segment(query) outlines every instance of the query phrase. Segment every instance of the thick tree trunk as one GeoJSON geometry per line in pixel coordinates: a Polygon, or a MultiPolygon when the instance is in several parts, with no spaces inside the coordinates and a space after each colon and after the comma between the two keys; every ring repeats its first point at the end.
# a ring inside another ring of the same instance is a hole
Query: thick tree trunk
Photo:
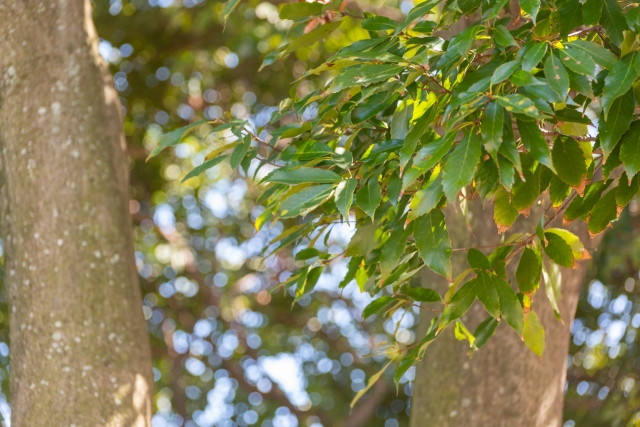
{"type": "Polygon", "coordinates": [[[106,68],[97,51],[98,40],[93,26],[89,1],[57,0],[46,2],[31,0],[0,0],[0,134],[3,179],[2,200],[6,275],[11,307],[11,399],[13,427],[70,426],[83,427],[106,426],[150,426],[152,379],[150,353],[141,306],[128,209],[128,176],[119,100],[106,68]]]}
{"type": "MultiPolygon", "coordinates": [[[[570,334],[570,324],[574,317],[580,288],[588,262],[582,261],[576,270],[562,269],[562,299],[559,304],[564,324],[556,319],[546,296],[543,284],[536,294],[532,308],[538,315],[546,331],[546,347],[541,360],[530,351],[511,328],[503,321],[487,344],[470,358],[468,354],[468,343],[457,341],[450,327],[428,348],[424,359],[417,368],[411,413],[411,427],[437,426],[442,427],[511,427],[516,426],[539,427],[557,427],[562,425],[562,412],[570,334]]],[[[461,213],[448,209],[447,222],[454,248],[497,244],[501,241],[493,220],[493,205],[487,204],[484,208],[476,198],[471,204],[468,226],[461,213]]],[[[543,211],[542,207],[533,208],[529,218],[519,218],[510,232],[532,232],[543,211]]],[[[463,320],[471,331],[489,315],[477,300],[463,320]]],[[[465,252],[456,252],[452,259],[454,274],[468,268],[465,252]]],[[[585,228],[576,223],[569,228],[592,248],[600,239],[590,239],[585,228]]],[[[518,256],[508,267],[511,278],[517,265],[518,256]]],[[[429,319],[425,319],[420,326],[424,330],[429,319]]],[[[435,278],[428,277],[432,287],[435,278]]],[[[440,282],[441,289],[447,285],[440,282]]]]}

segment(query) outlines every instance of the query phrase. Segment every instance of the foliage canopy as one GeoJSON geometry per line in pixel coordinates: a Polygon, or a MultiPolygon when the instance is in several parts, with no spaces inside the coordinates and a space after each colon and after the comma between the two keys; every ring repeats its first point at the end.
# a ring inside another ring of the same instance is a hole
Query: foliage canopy
{"type": "MultiPolygon", "coordinates": [[[[450,324],[458,338],[467,339],[473,352],[486,343],[502,317],[539,357],[544,350],[544,331],[530,305],[543,278],[552,291],[546,293],[559,318],[554,290],[559,288],[558,266],[570,268],[589,256],[578,236],[551,223],[561,216],[565,225],[578,219],[585,222],[591,235],[605,231],[637,192],[640,166],[640,129],[635,113],[640,60],[636,31],[640,30],[640,7],[623,10],[615,0],[521,1],[518,19],[501,16],[508,0],[487,1],[469,0],[449,1],[428,0],[415,6],[402,22],[368,13],[355,15],[345,10],[341,0],[325,3],[291,3],[281,7],[280,18],[295,20],[286,43],[265,57],[262,67],[327,37],[346,20],[358,20],[368,36],[338,51],[326,63],[305,73],[265,126],[255,130],[249,121],[237,119],[218,120],[212,132],[225,134],[229,143],[209,153],[204,162],[184,178],[188,179],[225,160],[264,182],[259,202],[267,208],[255,223],[257,230],[278,219],[291,218],[291,226],[271,242],[270,250],[280,250],[305,238],[311,243],[295,257],[307,265],[279,286],[296,288],[296,300],[311,292],[326,265],[337,257],[351,257],[343,286],[355,279],[361,289],[374,294],[388,292],[371,303],[362,315],[388,314],[417,303],[440,304],[442,311],[420,342],[407,348],[397,345],[390,350],[400,361],[396,381],[422,357],[428,345],[450,324]],[[475,248],[452,248],[443,211],[450,204],[464,210],[468,199],[475,196],[493,204],[497,232],[505,233],[520,215],[526,215],[546,192],[550,204],[535,230],[507,237],[487,255],[475,248]],[[324,232],[344,220],[356,228],[347,250],[340,254],[322,253],[313,244],[324,232]],[[412,287],[411,280],[425,267],[445,277],[451,285],[444,297],[430,289],[412,287]],[[488,318],[471,334],[460,320],[477,298],[487,310],[488,318]],[[297,98],[296,87],[303,78],[326,82],[323,88],[297,98]],[[451,253],[457,250],[467,251],[469,270],[452,272],[451,253]],[[466,16],[471,24],[457,34],[450,29],[466,16]],[[507,274],[507,264],[518,261],[514,278],[507,274]],[[517,294],[508,282],[517,283],[517,294]]],[[[151,156],[176,143],[203,120],[164,135],[151,156]]],[[[230,0],[224,14],[231,14],[239,0],[230,0]]]]}

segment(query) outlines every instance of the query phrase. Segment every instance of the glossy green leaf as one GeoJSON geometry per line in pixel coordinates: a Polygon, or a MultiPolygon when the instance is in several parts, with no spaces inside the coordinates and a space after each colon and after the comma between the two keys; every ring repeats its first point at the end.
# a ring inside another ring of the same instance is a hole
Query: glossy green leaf
{"type": "Polygon", "coordinates": [[[625,169],[626,173],[629,178],[633,178],[640,170],[640,121],[634,121],[631,125],[629,129],[622,138],[619,157],[625,169]]]}
{"type": "Polygon", "coordinates": [[[633,90],[628,90],[623,96],[619,97],[612,102],[609,110],[608,115],[601,113],[598,127],[599,137],[605,160],[607,159],[618,143],[623,134],[629,129],[635,106],[635,98],[633,90]]]}
{"type": "Polygon", "coordinates": [[[562,38],[566,38],[572,31],[581,26],[583,22],[582,17],[582,6],[579,0],[566,0],[561,3],[559,10],[559,16],[561,17],[559,20],[560,34],[562,38]]]}
{"type": "Polygon", "coordinates": [[[336,189],[335,196],[335,202],[338,209],[344,218],[349,225],[349,212],[351,208],[353,201],[353,196],[355,189],[357,185],[357,181],[355,178],[351,178],[341,182],[336,189]]]}
{"type": "Polygon", "coordinates": [[[572,268],[574,261],[572,251],[570,246],[562,237],[554,233],[545,233],[544,235],[546,243],[543,247],[544,251],[551,260],[560,265],[567,268],[572,268]]]}
{"type": "Polygon", "coordinates": [[[543,327],[541,324],[537,315],[534,311],[530,311],[525,319],[523,331],[523,338],[526,345],[540,358],[542,358],[545,347],[545,332],[543,327]]]}
{"type": "Polygon", "coordinates": [[[519,0],[519,4],[523,11],[530,15],[534,24],[536,23],[536,19],[540,8],[540,0],[519,0]]]}
{"type": "Polygon", "coordinates": [[[525,248],[524,250],[516,271],[516,278],[518,285],[518,287],[522,293],[527,293],[535,290],[539,286],[541,271],[541,265],[540,260],[534,251],[529,248],[525,248]]]}
{"type": "Polygon", "coordinates": [[[522,140],[524,147],[530,152],[534,159],[548,167],[553,171],[555,171],[550,150],[545,139],[544,138],[540,129],[535,121],[526,121],[517,119],[517,124],[522,140]]]}
{"type": "Polygon", "coordinates": [[[391,307],[397,300],[389,296],[381,296],[370,303],[364,308],[363,313],[363,318],[366,319],[371,316],[375,314],[383,314],[385,310],[391,307]]]}
{"type": "Polygon", "coordinates": [[[487,106],[484,112],[481,127],[482,142],[486,150],[495,160],[497,157],[497,153],[503,140],[504,109],[501,105],[494,101],[492,101],[487,106]]]}
{"type": "Polygon", "coordinates": [[[592,26],[597,25],[600,19],[602,11],[603,5],[603,0],[585,0],[582,6],[582,15],[584,24],[588,26],[592,26]]]}
{"type": "Polygon", "coordinates": [[[479,271],[475,281],[476,295],[485,307],[487,311],[492,317],[497,318],[500,316],[500,304],[494,281],[494,276],[484,271],[479,271]]]}
{"type": "Polygon", "coordinates": [[[577,142],[572,137],[556,138],[552,152],[552,158],[558,177],[567,184],[573,187],[579,186],[582,182],[587,172],[587,168],[583,152],[577,142]]]}
{"type": "Polygon", "coordinates": [[[589,54],[596,63],[607,69],[612,69],[618,60],[615,54],[598,44],[590,41],[578,39],[571,42],[568,45],[582,50],[589,54]]]}
{"type": "Polygon", "coordinates": [[[614,43],[619,46],[621,45],[624,38],[623,32],[629,28],[622,9],[616,0],[603,0],[603,5],[600,20],[601,25],[603,26],[607,34],[614,43]]]}
{"type": "Polygon", "coordinates": [[[453,296],[450,302],[446,305],[439,324],[438,329],[439,331],[443,329],[451,322],[462,317],[470,308],[476,297],[475,279],[464,284],[453,296]]]}
{"type": "Polygon", "coordinates": [[[365,186],[359,190],[356,196],[356,202],[363,210],[368,215],[373,219],[376,210],[382,200],[381,189],[377,175],[375,175],[370,178],[365,186]]]}
{"type": "Polygon", "coordinates": [[[281,183],[293,185],[304,183],[333,183],[341,181],[341,176],[329,170],[316,168],[304,167],[294,169],[280,169],[266,179],[267,182],[281,183]]]}
{"type": "MultiPolygon", "coordinates": [[[[369,31],[390,30],[395,30],[398,26],[397,22],[389,18],[381,16],[376,16],[374,17],[368,18],[362,21],[362,28],[369,31]]],[[[319,4],[317,3],[310,3],[313,4],[319,4]]]]}
{"type": "Polygon", "coordinates": [[[408,215],[407,220],[412,221],[421,216],[429,213],[437,206],[444,194],[442,184],[442,174],[435,175],[424,185],[424,187],[417,192],[412,199],[410,205],[411,210],[408,215]]]}
{"type": "Polygon", "coordinates": [[[496,96],[495,99],[510,113],[514,113],[526,115],[533,118],[538,119],[542,118],[538,109],[532,100],[520,94],[512,94],[504,96],[496,96]]]}
{"type": "Polygon", "coordinates": [[[206,161],[192,170],[183,178],[181,182],[184,182],[191,178],[199,175],[209,169],[224,161],[227,157],[226,155],[222,155],[207,161],[206,161]]]}
{"type": "Polygon", "coordinates": [[[519,60],[515,60],[513,61],[507,62],[499,66],[495,71],[491,78],[491,85],[495,85],[507,79],[520,67],[521,61],[519,60]]]}
{"type": "Polygon", "coordinates": [[[502,25],[497,25],[494,29],[494,39],[497,45],[505,47],[512,46],[518,46],[518,44],[507,28],[502,25]]]}
{"type": "Polygon", "coordinates": [[[454,201],[461,188],[471,183],[476,165],[481,156],[481,144],[480,140],[474,131],[467,131],[456,147],[448,158],[443,170],[443,184],[444,192],[448,200],[454,201]]]}
{"type": "Polygon", "coordinates": [[[280,19],[286,19],[295,20],[303,18],[307,18],[311,16],[320,14],[323,9],[323,4],[317,3],[297,2],[299,3],[288,3],[283,6],[280,12],[280,19]]]}
{"type": "Polygon", "coordinates": [[[391,273],[396,266],[405,249],[409,237],[413,231],[413,223],[411,223],[405,228],[400,227],[400,228],[393,230],[389,238],[382,247],[380,262],[380,268],[382,273],[382,277],[385,278],[391,273]]]}
{"type": "Polygon", "coordinates": [[[403,293],[409,297],[414,301],[419,302],[441,302],[442,300],[439,294],[435,291],[431,289],[419,287],[414,288],[403,289],[403,293]]]}
{"type": "Polygon", "coordinates": [[[605,79],[604,88],[602,98],[602,103],[604,112],[604,116],[608,121],[608,114],[612,108],[613,102],[618,98],[624,95],[630,90],[633,83],[638,75],[638,73],[634,64],[635,52],[624,57],[614,65],[611,71],[605,79]]]}
{"type": "Polygon", "coordinates": [[[522,307],[516,294],[509,284],[503,279],[497,276],[493,276],[493,282],[498,296],[500,305],[500,313],[507,323],[520,335],[522,334],[524,322],[524,317],[522,307]]]}
{"type": "Polygon", "coordinates": [[[590,55],[583,50],[576,48],[572,48],[570,44],[563,50],[558,52],[560,58],[563,62],[565,66],[576,73],[588,76],[595,77],[595,73],[596,65],[590,55]]]}
{"type": "Polygon", "coordinates": [[[487,270],[492,268],[491,264],[488,258],[479,250],[474,248],[470,248],[467,253],[467,259],[470,266],[475,269],[480,269],[487,270]]]}
{"type": "Polygon", "coordinates": [[[279,214],[284,218],[302,215],[307,211],[317,206],[329,197],[335,186],[326,184],[308,187],[298,192],[291,195],[280,203],[279,214]]]}
{"type": "Polygon", "coordinates": [[[403,31],[406,28],[413,22],[422,17],[428,14],[439,2],[439,0],[426,0],[413,8],[407,15],[405,19],[402,23],[398,25],[394,33],[396,35],[403,31]]]}
{"type": "Polygon", "coordinates": [[[444,215],[441,210],[434,210],[427,214],[422,216],[415,221],[414,232],[414,236],[419,253],[422,258],[430,269],[450,280],[452,276],[451,261],[451,243],[447,229],[444,215]]]}
{"type": "Polygon", "coordinates": [[[537,42],[532,45],[527,51],[524,56],[522,62],[522,70],[529,72],[535,67],[537,67],[547,51],[547,43],[537,42]]]}
{"type": "Polygon", "coordinates": [[[318,27],[311,31],[291,41],[283,50],[282,54],[286,55],[291,53],[302,47],[312,45],[316,42],[328,36],[332,32],[340,26],[341,21],[337,20],[318,27]]]}
{"type": "Polygon", "coordinates": [[[551,52],[546,59],[544,66],[544,73],[550,88],[563,100],[566,98],[569,88],[569,78],[565,68],[555,52],[551,52]]]}
{"type": "Polygon", "coordinates": [[[500,234],[509,229],[518,216],[518,210],[514,208],[509,196],[509,194],[504,188],[500,187],[496,193],[496,198],[494,204],[494,219],[499,231],[500,234]]]}
{"type": "Polygon", "coordinates": [[[604,195],[595,205],[592,210],[592,212],[587,223],[588,229],[591,234],[597,234],[605,230],[609,224],[617,218],[617,206],[615,198],[616,194],[615,188],[604,195]]]}

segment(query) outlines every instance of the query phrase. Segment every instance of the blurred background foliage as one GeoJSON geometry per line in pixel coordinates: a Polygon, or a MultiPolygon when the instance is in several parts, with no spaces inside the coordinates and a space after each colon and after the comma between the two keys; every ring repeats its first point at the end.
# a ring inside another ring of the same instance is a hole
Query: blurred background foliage
{"type": "MultiPolygon", "coordinates": [[[[154,355],[155,397],[154,427],[260,426],[265,427],[374,426],[395,427],[407,425],[412,391],[413,368],[406,374],[397,390],[391,381],[391,368],[351,413],[348,402],[388,360],[381,349],[391,336],[408,345],[414,341],[419,312],[396,313],[392,319],[371,318],[363,322],[360,311],[371,299],[352,283],[342,290],[338,286],[347,269],[344,262],[334,264],[321,278],[315,292],[293,305],[292,295],[267,291],[290,276],[298,264],[289,250],[265,258],[262,254],[271,240],[287,232],[282,222],[256,233],[252,223],[263,210],[254,201],[259,191],[248,178],[232,172],[225,162],[208,170],[206,174],[180,184],[181,179],[224,139],[205,138],[206,128],[148,162],[144,161],[162,133],[196,120],[221,118],[226,112],[262,126],[293,87],[291,83],[345,44],[367,35],[350,19],[320,45],[310,46],[257,72],[264,56],[284,42],[292,22],[278,19],[278,1],[243,0],[222,29],[223,1],[201,0],[99,0],[94,3],[94,17],[100,40],[100,54],[109,62],[123,108],[131,171],[131,202],[137,262],[144,299],[143,307],[154,355]]],[[[640,424],[640,356],[638,352],[640,320],[640,207],[634,201],[597,250],[582,292],[572,336],[565,404],[565,426],[628,426],[640,424]]],[[[0,414],[9,426],[8,384],[9,356],[7,299],[4,285],[0,292],[0,372],[3,394],[0,398],[0,414]]],[[[349,1],[347,13],[374,10],[397,19],[413,7],[412,0],[349,1]]],[[[351,233],[345,225],[318,239],[317,243],[341,253],[351,233]]],[[[306,81],[294,88],[300,96],[316,88],[306,81]]]]}

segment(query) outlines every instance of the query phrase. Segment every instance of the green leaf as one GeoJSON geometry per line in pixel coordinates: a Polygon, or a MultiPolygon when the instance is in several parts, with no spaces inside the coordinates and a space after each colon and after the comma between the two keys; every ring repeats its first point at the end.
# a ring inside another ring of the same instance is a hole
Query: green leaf
{"type": "Polygon", "coordinates": [[[458,6],[461,11],[466,14],[469,14],[474,11],[482,4],[482,0],[458,0],[457,3],[458,6]]]}
{"type": "Polygon", "coordinates": [[[316,207],[326,199],[330,195],[335,186],[326,184],[324,185],[320,185],[308,187],[300,191],[293,194],[281,202],[279,208],[280,216],[284,218],[297,216],[302,214],[303,215],[309,210],[316,207]]]}
{"type": "Polygon", "coordinates": [[[582,183],[587,171],[584,155],[578,143],[572,137],[559,137],[555,140],[552,152],[553,163],[555,166],[558,177],[567,184],[573,187],[577,187],[582,183]]]}
{"type": "Polygon", "coordinates": [[[625,207],[638,192],[640,183],[640,175],[636,174],[630,182],[625,171],[621,177],[620,177],[618,185],[616,189],[616,204],[619,208],[621,207],[625,207]]]}
{"type": "Polygon", "coordinates": [[[496,44],[503,47],[514,46],[519,47],[516,41],[507,28],[502,25],[497,25],[494,29],[494,39],[496,44]]]}
{"type": "Polygon", "coordinates": [[[412,221],[421,216],[429,213],[438,205],[443,195],[442,178],[442,174],[437,174],[439,175],[432,176],[422,189],[417,192],[412,199],[410,206],[411,210],[408,215],[407,220],[412,221]]]}
{"type": "Polygon", "coordinates": [[[522,140],[522,142],[525,147],[531,154],[534,159],[548,167],[555,172],[555,169],[553,165],[551,153],[539,127],[536,121],[526,121],[517,119],[517,124],[522,140]]]}
{"type": "Polygon", "coordinates": [[[496,193],[496,198],[494,204],[494,219],[500,234],[509,229],[518,216],[518,211],[514,207],[510,199],[509,194],[503,187],[499,187],[496,193]]]}
{"type": "Polygon", "coordinates": [[[571,247],[569,245],[562,237],[557,234],[548,232],[543,234],[547,242],[544,248],[544,250],[548,257],[556,263],[564,267],[569,268],[573,266],[574,261],[571,247]]]}
{"type": "Polygon", "coordinates": [[[584,51],[589,54],[596,63],[607,69],[612,69],[618,60],[614,53],[594,42],[579,39],[571,42],[567,46],[575,47],[584,51]]]}
{"type": "Polygon", "coordinates": [[[591,234],[597,234],[605,230],[608,225],[617,218],[617,206],[615,198],[616,194],[615,188],[603,196],[594,206],[590,217],[587,223],[588,229],[591,234]]]}
{"type": "Polygon", "coordinates": [[[476,295],[485,307],[488,313],[493,317],[497,319],[500,315],[500,306],[499,299],[492,276],[496,277],[484,271],[479,271],[475,281],[476,295]]]}
{"type": "Polygon", "coordinates": [[[547,43],[536,42],[528,49],[523,58],[522,63],[522,70],[529,72],[540,63],[547,51],[547,43]]]}
{"type": "Polygon", "coordinates": [[[391,120],[390,130],[391,138],[393,139],[404,140],[409,132],[409,122],[413,114],[413,108],[414,104],[403,101],[397,106],[391,120]]]}
{"type": "Polygon", "coordinates": [[[600,21],[610,39],[617,45],[620,46],[624,38],[623,32],[630,29],[629,28],[622,9],[616,0],[603,0],[603,4],[600,21]]]}
{"type": "Polygon", "coordinates": [[[513,61],[507,62],[499,66],[495,71],[491,78],[491,85],[495,85],[507,79],[520,67],[521,62],[519,59],[513,61]]]}
{"type": "Polygon", "coordinates": [[[402,23],[398,25],[393,35],[397,35],[410,25],[414,21],[422,17],[430,12],[441,0],[427,0],[415,6],[408,14],[406,18],[402,23]]]}
{"type": "Polygon", "coordinates": [[[495,96],[495,99],[510,113],[523,114],[536,119],[541,119],[542,117],[532,100],[520,94],[512,94],[504,96],[495,96]]]}
{"type": "Polygon", "coordinates": [[[534,290],[539,286],[541,271],[541,265],[540,260],[534,251],[529,248],[525,248],[516,271],[516,278],[518,285],[518,287],[522,293],[528,293],[534,290]]]}
{"type": "Polygon", "coordinates": [[[388,107],[398,98],[399,94],[392,91],[385,91],[381,92],[378,92],[362,101],[353,109],[351,117],[353,124],[358,124],[374,116],[388,107]]]}
{"type": "Polygon", "coordinates": [[[491,269],[491,264],[488,258],[479,250],[474,248],[469,248],[467,255],[467,259],[470,266],[475,269],[479,269],[486,270],[491,269]]]}
{"type": "Polygon", "coordinates": [[[251,135],[246,135],[240,143],[234,148],[230,157],[230,165],[232,169],[236,169],[241,163],[249,150],[251,146],[251,135]]]}
{"type": "MultiPolygon", "coordinates": [[[[381,16],[376,16],[363,20],[361,25],[363,29],[370,31],[389,30],[395,30],[398,25],[397,22],[389,18],[381,16]]],[[[316,3],[310,3],[313,4],[318,4],[316,3]]]]}
{"type": "Polygon", "coordinates": [[[564,214],[564,220],[568,221],[572,221],[580,217],[584,217],[590,213],[595,205],[600,199],[600,197],[604,190],[609,186],[610,182],[597,181],[587,186],[584,197],[577,196],[566,210],[564,214]]]}
{"type": "Polygon", "coordinates": [[[548,273],[544,266],[542,272],[545,283],[545,292],[556,317],[558,320],[562,321],[559,307],[557,302],[561,297],[561,289],[560,291],[562,277],[560,269],[556,263],[549,261],[549,269],[548,273]]]}
{"type": "Polygon", "coordinates": [[[393,230],[389,238],[385,243],[382,248],[380,260],[380,267],[383,279],[387,277],[393,270],[396,266],[401,256],[404,252],[406,244],[413,231],[413,223],[411,223],[405,228],[400,227],[400,228],[393,230]]]}
{"type": "Polygon", "coordinates": [[[354,192],[357,185],[357,181],[355,178],[351,178],[341,182],[336,189],[335,196],[335,202],[338,209],[341,214],[349,225],[349,212],[352,205],[354,192]]]}
{"type": "Polygon", "coordinates": [[[564,100],[566,97],[569,90],[569,78],[564,66],[554,52],[552,51],[547,58],[544,65],[544,73],[550,88],[564,100]]]}
{"type": "Polygon", "coordinates": [[[474,332],[475,340],[474,344],[477,349],[479,349],[484,346],[489,338],[494,335],[496,329],[499,323],[497,320],[492,317],[488,317],[487,319],[480,323],[474,332]]]}
{"type": "Polygon", "coordinates": [[[542,358],[545,346],[545,332],[543,327],[541,324],[537,315],[534,311],[530,311],[528,314],[524,323],[523,334],[523,338],[526,345],[540,358],[542,358]]]}
{"type": "Polygon", "coordinates": [[[333,183],[341,181],[341,176],[329,170],[309,167],[303,167],[295,169],[281,169],[264,179],[269,182],[288,184],[292,185],[304,183],[333,183]]]}
{"type": "Polygon", "coordinates": [[[622,139],[619,157],[625,169],[626,173],[629,178],[633,178],[640,169],[640,121],[634,121],[631,125],[628,132],[625,133],[622,139]]]}
{"type": "Polygon", "coordinates": [[[555,175],[551,179],[549,191],[550,199],[554,208],[557,208],[561,206],[566,198],[570,195],[572,190],[570,185],[568,185],[555,175]]]}
{"type": "Polygon", "coordinates": [[[414,154],[417,143],[420,138],[429,128],[429,126],[433,120],[433,116],[428,110],[417,121],[409,133],[404,137],[399,139],[404,139],[403,147],[400,151],[400,164],[403,169],[414,154]]]}
{"type": "Polygon", "coordinates": [[[583,24],[582,19],[582,14],[581,5],[579,0],[565,0],[560,4],[559,13],[560,18],[559,20],[560,34],[562,38],[566,38],[568,34],[583,24]]]}
{"type": "Polygon", "coordinates": [[[336,92],[342,89],[358,85],[368,85],[374,83],[385,81],[401,73],[406,68],[392,64],[363,64],[345,68],[333,81],[331,85],[331,91],[336,92]]]}
{"type": "Polygon", "coordinates": [[[304,46],[311,46],[316,42],[328,36],[332,32],[340,26],[341,21],[334,21],[318,27],[306,34],[292,40],[284,49],[282,53],[283,55],[287,55],[304,46]]]}
{"type": "Polygon", "coordinates": [[[376,247],[380,236],[380,231],[375,223],[371,223],[359,226],[348,245],[345,254],[346,257],[358,257],[367,255],[370,252],[376,247]]]}
{"type": "Polygon", "coordinates": [[[237,6],[239,4],[240,0],[229,0],[226,4],[225,9],[223,15],[223,24],[224,22],[223,29],[227,28],[226,27],[226,23],[228,18],[233,11],[237,6]]]}
{"type": "Polygon", "coordinates": [[[508,283],[503,279],[494,275],[493,280],[500,304],[500,312],[502,316],[511,327],[520,335],[522,334],[524,322],[524,317],[522,307],[516,294],[508,283]]]}
{"type": "MultiPolygon", "coordinates": [[[[186,134],[195,128],[207,122],[206,120],[202,120],[190,124],[186,126],[176,129],[161,136],[156,147],[152,150],[147,159],[154,157],[160,153],[164,148],[177,145],[186,134]]],[[[231,126],[228,124],[227,128],[231,126]]]]}
{"type": "Polygon", "coordinates": [[[442,300],[439,294],[435,291],[431,289],[419,287],[405,289],[403,289],[402,292],[409,297],[414,301],[419,302],[441,302],[442,300]]]}
{"type": "Polygon", "coordinates": [[[573,48],[569,45],[563,50],[559,52],[560,58],[568,68],[578,74],[595,77],[595,69],[596,65],[591,56],[584,51],[577,48],[573,48]]]}
{"type": "Polygon", "coordinates": [[[187,180],[191,178],[199,175],[209,169],[225,160],[227,157],[226,155],[222,155],[207,161],[198,166],[191,171],[183,178],[181,182],[185,182],[187,180]]]}
{"type": "Polygon", "coordinates": [[[604,159],[607,160],[610,154],[614,149],[622,136],[629,128],[632,119],[635,106],[635,98],[633,90],[629,89],[623,96],[616,98],[612,103],[607,116],[603,113],[601,113],[598,126],[598,133],[601,146],[603,150],[604,159]]]}
{"type": "Polygon", "coordinates": [[[584,24],[588,26],[593,26],[597,25],[600,19],[602,11],[603,5],[603,0],[586,0],[582,5],[582,13],[584,24]]]}
{"type": "Polygon", "coordinates": [[[311,259],[320,255],[320,252],[315,248],[306,248],[295,254],[295,260],[306,260],[311,259]]]}
{"type": "Polygon", "coordinates": [[[371,302],[364,308],[363,313],[363,318],[366,319],[372,315],[380,313],[387,308],[397,301],[393,298],[389,296],[381,296],[371,302]]]}
{"type": "Polygon", "coordinates": [[[456,200],[456,197],[461,188],[471,183],[476,165],[481,155],[481,143],[474,131],[467,131],[460,142],[449,156],[443,170],[443,184],[444,192],[448,200],[452,201],[456,200]]]}
{"type": "Polygon", "coordinates": [[[519,4],[523,11],[530,15],[535,26],[538,12],[540,8],[540,0],[519,0],[519,4]]]}
{"type": "Polygon", "coordinates": [[[452,250],[451,243],[447,229],[444,215],[441,210],[437,209],[417,219],[414,228],[414,236],[419,253],[429,268],[433,271],[443,276],[451,282],[452,273],[450,257],[452,250]]]}
{"type": "Polygon", "coordinates": [[[371,177],[367,183],[356,195],[356,202],[363,210],[368,215],[373,219],[376,210],[382,200],[380,185],[378,181],[377,173],[371,177]]]}
{"type": "Polygon", "coordinates": [[[604,111],[604,116],[608,121],[608,114],[612,107],[613,101],[627,93],[631,88],[633,83],[638,75],[638,73],[634,64],[635,52],[627,55],[615,64],[610,72],[605,79],[604,88],[602,98],[602,103],[604,111]]]}
{"type": "MultiPolygon", "coordinates": [[[[323,4],[317,3],[297,2],[299,3],[288,3],[283,6],[280,12],[280,18],[283,19],[297,20],[298,19],[307,18],[311,16],[317,15],[321,13],[323,9],[323,4]]],[[[363,24],[364,27],[364,21],[363,24]]]]}
{"type": "Polygon", "coordinates": [[[475,279],[464,284],[453,296],[450,302],[446,305],[437,330],[440,331],[446,327],[449,323],[463,316],[469,309],[474,301],[476,296],[475,279]]]}

